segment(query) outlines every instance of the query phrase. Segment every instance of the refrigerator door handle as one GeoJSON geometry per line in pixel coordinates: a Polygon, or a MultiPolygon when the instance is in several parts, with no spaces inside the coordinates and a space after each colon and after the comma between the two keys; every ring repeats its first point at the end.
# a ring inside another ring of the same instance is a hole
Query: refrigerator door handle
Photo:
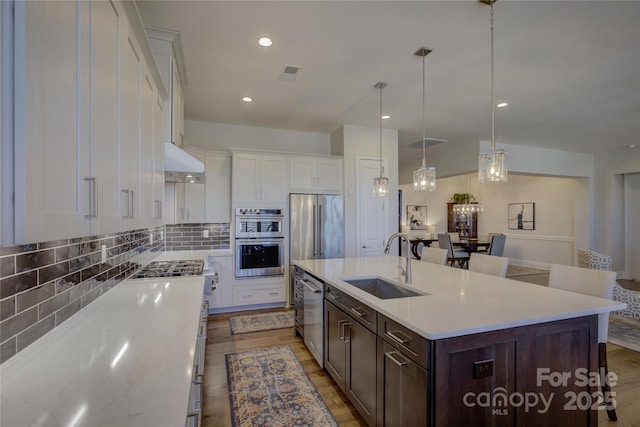
{"type": "Polygon", "coordinates": [[[317,254],[317,243],[316,245],[317,239],[317,223],[316,206],[314,203],[312,206],[312,211],[313,219],[312,223],[313,231],[313,256],[315,257],[317,254]]]}
{"type": "Polygon", "coordinates": [[[318,220],[317,224],[318,230],[318,238],[319,236],[318,245],[318,254],[321,258],[324,255],[322,245],[323,238],[322,223],[323,225],[322,218],[322,204],[318,204],[318,220]]]}

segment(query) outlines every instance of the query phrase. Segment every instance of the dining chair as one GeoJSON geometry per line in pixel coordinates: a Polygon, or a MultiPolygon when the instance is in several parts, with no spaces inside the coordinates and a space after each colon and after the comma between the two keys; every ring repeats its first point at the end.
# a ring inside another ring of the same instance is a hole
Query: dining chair
{"type": "Polygon", "coordinates": [[[508,269],[509,258],[505,257],[495,256],[477,253],[471,253],[468,265],[468,270],[501,277],[506,277],[507,267],[508,269]]]}
{"type": "Polygon", "coordinates": [[[421,255],[421,261],[423,261],[437,264],[446,265],[448,256],[448,252],[446,249],[426,247],[426,246],[422,248],[421,255]]]}
{"type": "MultiPolygon", "coordinates": [[[[611,299],[616,281],[616,273],[611,271],[596,270],[564,265],[552,264],[549,275],[549,287],[555,288],[602,298],[611,299]]],[[[606,380],[608,376],[608,369],[606,348],[609,319],[609,312],[598,314],[598,363],[602,392],[605,397],[604,401],[609,419],[613,421],[618,419],[611,398],[610,386],[606,380]]]]}
{"type": "Polygon", "coordinates": [[[487,255],[498,256],[503,257],[504,251],[506,240],[507,235],[497,235],[492,238],[487,255]]]}
{"type": "Polygon", "coordinates": [[[447,250],[447,261],[453,267],[457,261],[459,268],[464,268],[469,260],[469,256],[467,252],[462,250],[454,250],[449,234],[438,234],[439,248],[447,250]]]}
{"type": "Polygon", "coordinates": [[[460,236],[458,232],[447,232],[447,236],[448,234],[452,243],[459,243],[460,241],[460,236]]]}
{"type": "MultiPolygon", "coordinates": [[[[499,235],[503,235],[503,233],[488,233],[487,238],[487,242],[489,242],[491,244],[493,237],[499,235]]],[[[485,249],[482,249],[478,248],[477,252],[486,253],[490,252],[490,246],[485,249]]]]}

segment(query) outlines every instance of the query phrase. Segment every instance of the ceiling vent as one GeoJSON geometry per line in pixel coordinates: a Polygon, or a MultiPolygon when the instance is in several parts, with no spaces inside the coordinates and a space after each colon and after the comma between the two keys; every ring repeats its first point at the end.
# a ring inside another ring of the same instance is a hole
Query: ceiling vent
{"type": "Polygon", "coordinates": [[[278,80],[285,81],[292,81],[296,79],[297,74],[300,69],[300,67],[292,66],[285,66],[281,72],[278,77],[278,80]]]}

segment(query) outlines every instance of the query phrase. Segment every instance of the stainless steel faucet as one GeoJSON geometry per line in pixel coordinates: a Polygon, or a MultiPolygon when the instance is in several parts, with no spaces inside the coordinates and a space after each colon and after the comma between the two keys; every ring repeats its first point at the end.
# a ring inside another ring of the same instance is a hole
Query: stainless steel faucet
{"type": "Polygon", "coordinates": [[[389,253],[391,244],[395,237],[399,237],[406,242],[406,257],[405,280],[405,284],[411,284],[412,279],[411,270],[411,262],[410,241],[408,235],[403,233],[398,232],[391,235],[388,240],[385,247],[384,251],[385,255],[389,253]]]}

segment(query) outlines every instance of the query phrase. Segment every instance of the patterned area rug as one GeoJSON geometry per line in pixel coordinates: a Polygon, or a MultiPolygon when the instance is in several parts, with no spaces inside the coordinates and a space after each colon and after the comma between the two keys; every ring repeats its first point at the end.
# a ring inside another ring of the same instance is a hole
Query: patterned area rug
{"type": "Polygon", "coordinates": [[[515,265],[508,265],[506,277],[510,277],[527,275],[538,274],[547,274],[550,272],[547,270],[533,268],[515,265]]]}
{"type": "Polygon", "coordinates": [[[294,326],[294,313],[293,309],[288,311],[265,313],[250,315],[238,316],[230,317],[231,334],[237,334],[268,330],[288,328],[294,326]]]}
{"type": "Polygon", "coordinates": [[[639,352],[640,352],[640,320],[624,317],[611,315],[609,321],[608,338],[608,342],[639,352]]]}
{"type": "Polygon", "coordinates": [[[292,350],[290,346],[276,346],[225,355],[233,426],[337,426],[336,422],[292,350]]]}

